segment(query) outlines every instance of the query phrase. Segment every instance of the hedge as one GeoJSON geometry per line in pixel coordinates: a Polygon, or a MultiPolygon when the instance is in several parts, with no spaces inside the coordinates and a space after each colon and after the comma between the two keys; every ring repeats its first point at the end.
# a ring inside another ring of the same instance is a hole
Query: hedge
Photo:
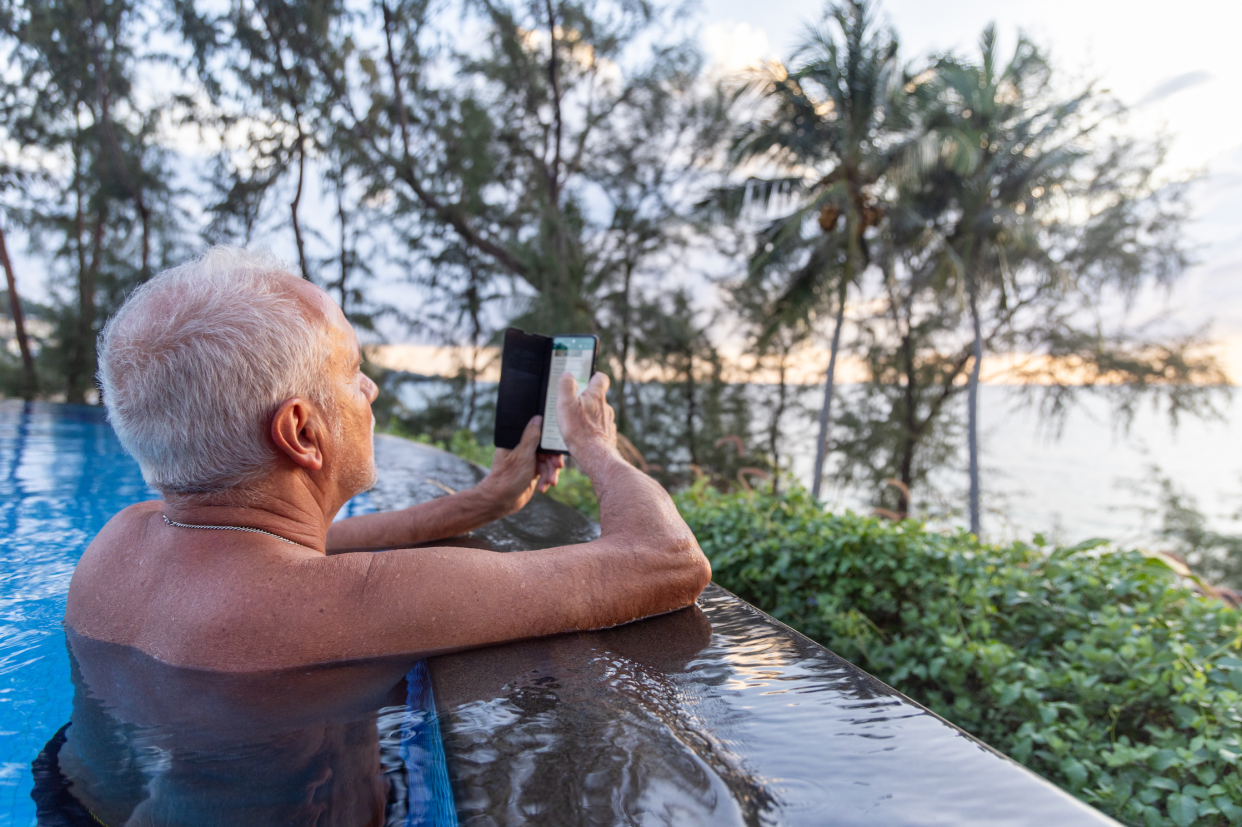
{"type": "Polygon", "coordinates": [[[814,639],[1106,813],[1132,825],[1242,824],[1242,783],[1237,764],[1242,748],[1242,615],[1220,602],[1196,595],[1161,561],[1135,551],[1111,551],[1102,540],[1054,549],[1037,536],[1032,544],[986,545],[968,534],[931,532],[914,522],[891,523],[849,513],[827,514],[802,490],[776,497],[764,492],[726,494],[701,483],[676,495],[676,502],[714,565],[714,581],[814,639]]]}

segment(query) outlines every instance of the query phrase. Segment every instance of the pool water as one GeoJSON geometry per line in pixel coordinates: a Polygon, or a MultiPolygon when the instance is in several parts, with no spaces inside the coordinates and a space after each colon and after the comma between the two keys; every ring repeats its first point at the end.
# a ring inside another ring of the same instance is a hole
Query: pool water
{"type": "MultiPolygon", "coordinates": [[[[125,454],[99,408],[0,401],[0,825],[27,825],[35,823],[30,764],[48,740],[69,720],[73,705],[73,691],[62,623],[68,585],[78,558],[93,537],[115,513],[133,503],[159,498],[144,482],[136,462],[125,454]]],[[[341,516],[372,510],[364,494],[350,503],[341,516]]]]}
{"type": "Polygon", "coordinates": [[[69,719],[72,703],[68,662],[62,626],[67,588],[76,563],[85,547],[113,514],[133,503],[158,498],[145,484],[136,463],[125,455],[99,409],[0,402],[0,823],[20,825],[34,823],[30,763],[46,741],[69,719]]]}

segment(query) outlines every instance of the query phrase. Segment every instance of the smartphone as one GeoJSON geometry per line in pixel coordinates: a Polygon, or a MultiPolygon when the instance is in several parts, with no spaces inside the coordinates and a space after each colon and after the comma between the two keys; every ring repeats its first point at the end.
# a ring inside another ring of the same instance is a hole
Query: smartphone
{"type": "Polygon", "coordinates": [[[551,360],[547,380],[547,388],[540,445],[540,450],[547,452],[568,453],[568,447],[563,440],[556,417],[556,405],[559,392],[559,381],[562,374],[567,371],[575,378],[580,393],[584,390],[595,370],[598,345],[598,337],[591,335],[559,335],[552,337],[551,360]]]}

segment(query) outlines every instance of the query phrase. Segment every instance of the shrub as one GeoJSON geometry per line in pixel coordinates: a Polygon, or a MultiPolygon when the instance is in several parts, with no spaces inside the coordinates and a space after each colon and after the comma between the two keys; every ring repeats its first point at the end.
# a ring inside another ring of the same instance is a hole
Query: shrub
{"type": "Polygon", "coordinates": [[[713,565],[716,581],[1105,812],[1134,825],[1242,824],[1242,782],[1236,766],[1242,751],[1242,638],[1239,611],[1193,593],[1160,561],[1133,551],[1108,551],[1099,540],[1068,548],[1049,548],[1039,536],[1032,545],[985,546],[966,533],[930,533],[915,522],[891,523],[852,514],[825,514],[806,492],[727,494],[698,483],[675,498],[713,565]]]}

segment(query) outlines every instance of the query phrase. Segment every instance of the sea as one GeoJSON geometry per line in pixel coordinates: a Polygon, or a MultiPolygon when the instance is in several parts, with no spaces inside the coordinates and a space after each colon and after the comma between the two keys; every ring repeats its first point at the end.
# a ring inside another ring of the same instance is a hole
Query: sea
{"type": "MultiPolygon", "coordinates": [[[[1139,404],[1128,422],[1114,412],[1107,399],[1085,392],[1059,421],[1047,419],[1030,393],[1012,385],[985,385],[980,388],[981,530],[986,540],[1001,542],[1042,535],[1051,542],[1070,544],[1101,537],[1119,545],[1159,548],[1159,480],[1165,479],[1208,519],[1208,526],[1222,533],[1242,534],[1242,392],[1223,390],[1215,399],[1216,414],[1204,416],[1181,415],[1175,423],[1149,400],[1139,404]]],[[[967,524],[967,463],[964,437],[958,456],[938,468],[925,488],[913,494],[931,523],[941,528],[967,524]]],[[[783,418],[784,449],[792,477],[810,488],[822,386],[796,386],[797,405],[783,418]]],[[[876,500],[876,491],[826,486],[823,496],[828,508],[869,512],[876,500]]],[[[440,383],[410,383],[403,388],[402,402],[417,408],[429,394],[444,390],[440,383]]],[[[480,394],[494,393],[494,386],[480,382],[480,394]]],[[[842,396],[855,391],[850,385],[840,386],[842,396]]]]}
{"type": "MultiPolygon", "coordinates": [[[[987,540],[1002,541],[1030,538],[1038,533],[1054,543],[1074,543],[1100,537],[1122,545],[1152,548],[1160,546],[1160,480],[1165,479],[1220,532],[1242,535],[1242,393],[1224,391],[1217,398],[1215,416],[1180,416],[1176,423],[1149,402],[1138,405],[1131,420],[1117,415],[1106,399],[1085,392],[1059,422],[1045,417],[1031,393],[1012,386],[985,385],[980,388],[981,531],[987,540]]],[[[968,459],[964,443],[957,458],[936,470],[922,498],[935,523],[967,525],[968,459]]],[[[810,485],[817,428],[814,411],[823,387],[802,390],[808,411],[784,429],[792,445],[792,472],[804,485],[810,485]]],[[[827,507],[869,511],[875,492],[825,488],[827,507]]]]}

